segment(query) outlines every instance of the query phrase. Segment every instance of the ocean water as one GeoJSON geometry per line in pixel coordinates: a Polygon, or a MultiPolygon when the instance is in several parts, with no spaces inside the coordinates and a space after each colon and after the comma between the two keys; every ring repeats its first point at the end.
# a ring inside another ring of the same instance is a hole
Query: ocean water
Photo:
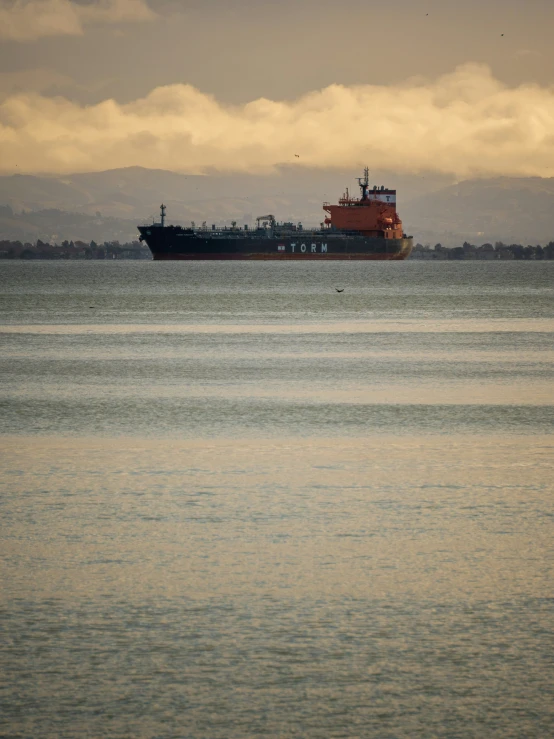
{"type": "Polygon", "coordinates": [[[0,262],[0,563],[0,736],[122,738],[371,737],[542,738],[554,736],[554,442],[554,263],[300,263],[0,262]]]}

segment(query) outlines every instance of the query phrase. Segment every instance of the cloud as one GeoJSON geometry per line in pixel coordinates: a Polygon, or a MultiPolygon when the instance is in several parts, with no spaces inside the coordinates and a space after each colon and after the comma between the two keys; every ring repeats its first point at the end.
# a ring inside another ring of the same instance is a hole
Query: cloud
{"type": "Polygon", "coordinates": [[[259,99],[242,106],[228,106],[186,84],[156,88],[146,97],[124,105],[111,100],[85,107],[61,97],[49,98],[36,93],[13,95],[0,105],[0,159],[3,171],[66,172],[96,170],[136,165],[201,173],[208,168],[233,171],[266,171],[285,162],[313,167],[357,168],[366,163],[373,168],[410,172],[429,170],[466,177],[480,175],[554,176],[554,90],[530,85],[509,88],[494,78],[486,67],[470,63],[430,82],[417,80],[398,85],[330,86],[290,102],[259,99]]]}
{"type": "Polygon", "coordinates": [[[144,0],[95,0],[83,5],[74,3],[69,0],[15,0],[9,3],[0,0],[0,38],[17,41],[32,41],[44,36],[73,35],[82,35],[84,24],[105,23],[134,22],[152,20],[155,16],[144,0]]]}
{"type": "Polygon", "coordinates": [[[539,50],[535,49],[522,48],[514,52],[514,57],[542,57],[543,55],[539,50]]]}
{"type": "Polygon", "coordinates": [[[68,88],[75,87],[74,81],[68,76],[49,69],[42,68],[25,70],[14,72],[0,72],[0,100],[10,96],[23,92],[27,93],[31,91],[44,93],[52,90],[56,88],[68,88]]]}

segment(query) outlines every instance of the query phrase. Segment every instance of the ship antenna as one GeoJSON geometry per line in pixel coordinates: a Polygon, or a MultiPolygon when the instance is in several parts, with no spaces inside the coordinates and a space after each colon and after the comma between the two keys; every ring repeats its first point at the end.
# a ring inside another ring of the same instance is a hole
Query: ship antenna
{"type": "Polygon", "coordinates": [[[161,223],[161,227],[164,227],[165,223],[165,216],[166,206],[162,203],[160,207],[161,223]]]}
{"type": "Polygon", "coordinates": [[[368,196],[367,195],[367,191],[369,184],[369,168],[365,166],[364,171],[364,178],[357,178],[360,187],[362,191],[362,200],[366,200],[368,196]]]}

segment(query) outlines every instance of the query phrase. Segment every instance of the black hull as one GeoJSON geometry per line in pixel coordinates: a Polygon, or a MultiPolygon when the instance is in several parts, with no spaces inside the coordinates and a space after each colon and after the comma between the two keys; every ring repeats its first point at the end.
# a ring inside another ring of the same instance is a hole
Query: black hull
{"type": "Polygon", "coordinates": [[[141,240],[146,242],[155,260],[292,260],[307,261],[352,260],[404,260],[410,255],[412,248],[412,238],[393,239],[365,237],[361,235],[332,235],[328,232],[300,232],[292,237],[288,234],[281,239],[278,235],[264,236],[227,232],[223,236],[199,231],[193,232],[177,227],[140,226],[141,240]]]}

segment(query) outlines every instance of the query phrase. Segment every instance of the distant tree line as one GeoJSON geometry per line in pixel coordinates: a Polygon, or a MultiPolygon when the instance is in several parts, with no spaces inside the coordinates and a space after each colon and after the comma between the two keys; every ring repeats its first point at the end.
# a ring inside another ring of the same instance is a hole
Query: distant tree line
{"type": "Polygon", "coordinates": [[[412,253],[412,258],[431,259],[468,260],[550,260],[554,259],[554,241],[550,241],[546,246],[536,245],[524,246],[520,244],[505,244],[498,240],[494,245],[487,243],[477,246],[465,241],[462,246],[451,248],[444,247],[439,243],[432,247],[428,245],[416,244],[412,253]]]}
{"type": "Polygon", "coordinates": [[[100,245],[94,241],[84,242],[79,240],[73,241],[64,240],[61,244],[52,244],[43,242],[39,239],[34,243],[6,240],[0,240],[0,259],[25,259],[29,260],[68,259],[151,259],[149,248],[137,241],[121,244],[117,241],[105,242],[100,245]]]}

